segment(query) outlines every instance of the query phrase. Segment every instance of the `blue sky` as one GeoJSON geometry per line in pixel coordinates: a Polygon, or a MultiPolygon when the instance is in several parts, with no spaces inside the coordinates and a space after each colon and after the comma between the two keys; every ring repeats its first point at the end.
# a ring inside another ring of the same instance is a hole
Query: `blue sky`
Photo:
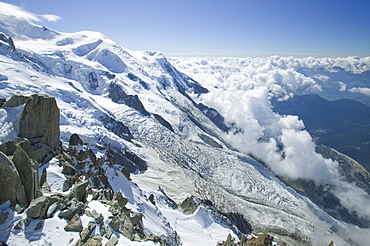
{"type": "Polygon", "coordinates": [[[57,31],[66,32],[72,32],[84,30],[91,30],[101,32],[121,45],[132,50],[148,50],[161,52],[168,56],[211,56],[264,57],[273,55],[302,57],[309,56],[323,57],[350,56],[370,56],[370,0],[364,0],[214,0],[107,0],[103,1],[89,0],[65,0],[61,1],[47,0],[14,0],[5,2],[16,5],[36,14],[53,14],[62,17],[59,21],[39,23],[57,31]]]}

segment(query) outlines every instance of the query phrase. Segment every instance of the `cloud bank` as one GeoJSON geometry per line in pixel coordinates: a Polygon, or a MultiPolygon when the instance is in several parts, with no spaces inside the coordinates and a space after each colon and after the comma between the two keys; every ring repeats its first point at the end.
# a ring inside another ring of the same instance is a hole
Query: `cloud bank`
{"type": "Polygon", "coordinates": [[[58,21],[62,18],[61,17],[56,15],[50,14],[38,15],[27,11],[20,7],[11,4],[0,2],[0,15],[5,15],[14,16],[20,18],[24,18],[30,21],[42,22],[43,21],[54,22],[58,21]]]}
{"type": "MultiPolygon", "coordinates": [[[[360,73],[370,70],[370,58],[359,58],[355,57],[341,58],[291,58],[270,57],[268,58],[186,58],[172,59],[171,62],[181,71],[189,75],[211,91],[201,96],[200,101],[216,109],[230,122],[234,122],[242,130],[224,135],[226,139],[242,152],[250,154],[266,163],[275,173],[294,179],[300,178],[313,180],[321,184],[329,184],[334,194],[339,198],[342,205],[352,212],[370,219],[370,209],[364,209],[370,202],[370,197],[365,191],[353,184],[346,182],[339,174],[337,169],[338,163],[330,159],[325,159],[319,154],[315,152],[315,144],[311,136],[304,128],[304,123],[295,116],[290,115],[286,116],[280,115],[274,112],[270,100],[284,100],[292,96],[296,93],[305,93],[320,92],[322,89],[313,78],[307,77],[300,73],[300,69],[324,70],[330,72],[335,72],[340,69],[354,73],[360,73]]],[[[349,91],[370,95],[370,88],[353,88],[349,91]]],[[[330,73],[326,76],[316,76],[315,79],[325,82],[329,79],[330,73]]],[[[342,82],[338,82],[339,90],[345,90],[347,85],[342,82]]]]}

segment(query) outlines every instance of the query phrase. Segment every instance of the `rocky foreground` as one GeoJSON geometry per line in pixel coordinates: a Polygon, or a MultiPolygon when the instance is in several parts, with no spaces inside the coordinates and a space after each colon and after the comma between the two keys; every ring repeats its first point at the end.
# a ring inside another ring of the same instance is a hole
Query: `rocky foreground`
{"type": "MultiPolygon", "coordinates": [[[[118,243],[118,238],[120,234],[130,240],[140,242],[151,241],[156,244],[165,245],[181,244],[175,231],[170,232],[165,236],[161,235],[145,234],[142,221],[144,214],[126,206],[130,198],[123,196],[120,191],[115,192],[110,183],[105,167],[109,167],[114,170],[128,181],[130,180],[130,172],[137,170],[145,170],[146,162],[131,152],[121,153],[112,150],[109,145],[99,151],[105,153],[98,157],[91,148],[84,145],[78,134],[71,134],[68,147],[63,147],[59,139],[60,135],[59,124],[59,110],[54,98],[41,94],[29,95],[15,95],[8,100],[1,100],[2,108],[21,110],[20,117],[14,123],[19,125],[17,138],[0,144],[0,202],[10,207],[12,212],[4,208],[0,215],[0,225],[16,215],[22,215],[6,230],[25,231],[31,229],[35,231],[42,229],[47,221],[56,215],[60,218],[69,221],[62,230],[79,233],[79,239],[65,244],[84,245],[102,245],[104,240],[106,245],[114,245],[118,243]],[[65,179],[61,191],[56,192],[49,183],[46,164],[53,159],[61,169],[65,179]],[[90,207],[91,201],[96,201],[105,206],[112,215],[107,218],[100,212],[90,207]],[[84,228],[81,218],[82,214],[92,218],[84,228]],[[100,237],[96,237],[91,233],[98,229],[100,237]]],[[[265,234],[259,234],[248,237],[240,232],[251,233],[251,227],[248,222],[241,220],[241,216],[234,214],[225,215],[218,214],[225,221],[234,220],[238,226],[237,230],[242,238],[238,241],[230,233],[226,240],[216,245],[277,245],[272,236],[265,234]]],[[[152,194],[146,198],[154,207],[159,199],[165,199],[167,203],[186,214],[193,214],[200,204],[207,205],[207,201],[202,201],[194,197],[190,197],[178,205],[164,194],[162,189],[164,196],[159,198],[152,194]]],[[[212,206],[208,200],[208,207],[212,206]]],[[[287,245],[283,241],[280,245],[287,245]]]]}

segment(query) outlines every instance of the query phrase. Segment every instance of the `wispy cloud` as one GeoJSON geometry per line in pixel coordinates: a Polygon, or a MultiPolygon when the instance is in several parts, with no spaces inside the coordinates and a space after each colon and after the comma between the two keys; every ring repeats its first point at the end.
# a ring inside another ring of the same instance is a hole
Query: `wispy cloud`
{"type": "Polygon", "coordinates": [[[370,88],[359,87],[355,87],[348,90],[353,93],[359,93],[363,94],[367,96],[370,96],[370,88]]]}
{"type": "Polygon", "coordinates": [[[27,11],[22,8],[21,7],[6,3],[0,2],[0,15],[4,15],[13,16],[20,18],[24,18],[30,21],[42,22],[43,21],[53,22],[57,21],[61,19],[61,17],[56,15],[50,14],[38,15],[27,11]]]}

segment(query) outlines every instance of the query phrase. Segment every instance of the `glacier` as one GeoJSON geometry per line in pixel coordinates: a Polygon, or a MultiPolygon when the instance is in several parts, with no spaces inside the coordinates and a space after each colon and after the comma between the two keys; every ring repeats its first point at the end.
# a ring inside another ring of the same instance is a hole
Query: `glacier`
{"type": "MultiPolygon", "coordinates": [[[[0,44],[0,98],[8,98],[17,93],[29,94],[42,93],[55,97],[61,114],[60,123],[62,145],[66,146],[72,133],[78,133],[85,144],[92,146],[108,146],[119,151],[130,150],[148,163],[148,170],[135,172],[131,177],[137,185],[113,174],[109,175],[111,184],[130,198],[130,206],[143,212],[145,216],[143,223],[153,233],[172,233],[166,223],[178,234],[183,245],[214,245],[217,241],[225,239],[231,229],[214,220],[207,209],[200,207],[192,216],[186,216],[160,202],[156,211],[143,197],[143,193],[156,193],[158,197],[164,197],[157,190],[159,185],[177,204],[192,195],[212,202],[219,211],[226,213],[235,212],[243,215],[256,232],[266,232],[291,245],[322,245],[334,240],[337,245],[364,245],[370,240],[368,230],[335,219],[322,210],[308,199],[287,186],[276,177],[273,171],[278,172],[278,165],[271,170],[250,156],[251,153],[268,164],[280,158],[275,149],[279,142],[288,146],[283,137],[284,131],[293,131],[297,136],[303,132],[304,124],[292,116],[285,117],[276,115],[272,112],[269,101],[272,96],[285,98],[304,91],[321,91],[321,86],[314,80],[295,71],[305,60],[292,59],[276,69],[273,64],[285,59],[272,58],[253,63],[246,58],[238,68],[224,69],[217,59],[207,59],[195,60],[166,57],[158,52],[132,51],[122,47],[100,33],[87,31],[75,33],[61,33],[33,24],[26,20],[6,15],[0,15],[0,32],[14,41],[15,51],[5,41],[0,44]],[[198,107],[200,103],[216,109],[225,117],[225,125],[229,132],[223,130],[198,107]],[[132,139],[112,129],[112,122],[126,126],[132,135],[132,139]],[[253,67],[254,74],[233,73],[248,65],[253,67]],[[101,117],[107,117],[112,120],[107,123],[101,117]],[[237,107],[246,109],[238,112],[237,107]],[[224,73],[230,73],[226,80],[224,73]]],[[[357,64],[358,59],[352,58],[333,61],[308,58],[310,66],[321,68],[340,66],[347,71],[358,73],[369,70],[369,58],[363,59],[357,64]]],[[[0,111],[1,142],[14,138],[15,128],[6,122],[13,122],[18,113],[0,111]]],[[[61,225],[59,221],[52,219],[43,227],[50,228],[41,235],[37,235],[35,245],[52,241],[52,236],[61,225]]],[[[308,160],[327,163],[322,173],[324,178],[331,175],[335,176],[335,163],[309,152],[317,158],[308,160]]],[[[49,162],[50,179],[55,181],[56,189],[63,179],[55,166],[49,162]]],[[[25,243],[27,239],[19,237],[10,231],[9,243],[25,243]]],[[[120,237],[119,245],[153,245],[149,243],[131,242],[120,237]]],[[[101,204],[90,205],[100,211],[105,211],[101,204]]],[[[107,167],[106,173],[114,172],[107,167]]],[[[6,204],[0,207],[6,209],[6,204]]]]}

